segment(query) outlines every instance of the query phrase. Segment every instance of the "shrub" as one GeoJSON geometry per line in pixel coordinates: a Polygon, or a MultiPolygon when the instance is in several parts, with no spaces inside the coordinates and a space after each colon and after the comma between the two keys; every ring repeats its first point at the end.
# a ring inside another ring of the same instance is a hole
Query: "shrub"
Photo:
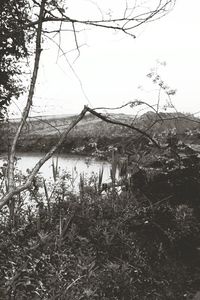
{"type": "MultiPolygon", "coordinates": [[[[9,215],[5,208],[1,213],[0,234],[0,262],[1,266],[0,279],[0,299],[74,299],[128,300],[135,299],[165,299],[174,300],[191,299],[199,287],[200,257],[199,253],[200,239],[200,228],[198,208],[198,195],[189,194],[185,197],[179,197],[175,192],[172,199],[163,192],[162,198],[150,201],[139,193],[126,189],[118,194],[112,184],[103,196],[95,178],[88,181],[88,185],[82,180],[80,194],[73,194],[67,187],[68,175],[56,179],[56,182],[45,186],[51,193],[41,193],[42,178],[38,178],[27,194],[20,195],[29,199],[29,204],[19,206],[15,218],[15,227],[10,226],[9,215]],[[29,205],[35,201],[37,205],[29,205]]],[[[173,180],[181,185],[185,185],[185,179],[198,183],[196,176],[198,168],[193,172],[194,166],[188,166],[190,176],[183,177],[183,174],[174,168],[176,175],[173,180]]],[[[154,181],[147,181],[145,188],[154,181]]],[[[169,169],[166,184],[168,184],[169,169]]]]}

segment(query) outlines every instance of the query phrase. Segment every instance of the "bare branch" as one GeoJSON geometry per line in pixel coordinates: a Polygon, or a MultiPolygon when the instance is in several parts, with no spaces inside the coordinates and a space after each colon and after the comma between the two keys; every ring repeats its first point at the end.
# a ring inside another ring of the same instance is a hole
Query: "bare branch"
{"type": "MultiPolygon", "coordinates": [[[[135,38],[135,36],[132,32],[132,30],[140,26],[145,23],[151,22],[155,20],[159,19],[167,14],[174,7],[176,0],[159,0],[157,6],[153,9],[147,9],[149,10],[134,16],[134,11],[137,7],[136,2],[132,9],[130,9],[130,13],[126,16],[129,9],[127,2],[126,7],[124,12],[121,17],[117,18],[114,17],[104,18],[101,13],[101,19],[93,20],[81,20],[72,18],[65,14],[64,10],[63,10],[57,5],[55,6],[61,17],[58,17],[47,12],[49,15],[43,18],[43,22],[61,22],[70,23],[74,25],[75,23],[84,25],[89,26],[104,28],[113,30],[120,31],[135,38]]],[[[38,21],[31,21],[25,25],[25,28],[34,27],[38,21]]]]}
{"type": "Polygon", "coordinates": [[[51,148],[49,152],[44,155],[38,162],[32,170],[25,183],[15,188],[9,190],[0,200],[0,210],[5,206],[12,197],[29,188],[31,185],[34,178],[40,169],[43,164],[54,154],[63,142],[67,136],[70,131],[81,121],[88,110],[86,106],[74,121],[72,121],[66,130],[61,136],[59,140],[56,145],[51,148]]]}
{"type": "Polygon", "coordinates": [[[60,49],[60,52],[62,52],[62,57],[63,55],[65,59],[72,72],[77,80],[80,86],[82,92],[89,105],[91,105],[92,106],[88,97],[84,89],[82,82],[72,65],[69,61],[66,55],[66,54],[60,45],[54,40],[48,36],[45,36],[60,49]]]}
{"type": "Polygon", "coordinates": [[[96,110],[118,110],[128,106],[133,107],[131,108],[141,105],[145,105],[149,107],[151,109],[158,115],[161,120],[162,120],[162,118],[156,109],[151,105],[146,102],[139,100],[133,100],[135,101],[130,101],[126,103],[125,104],[118,107],[110,108],[112,107],[98,107],[93,109],[96,110]]]}
{"type": "Polygon", "coordinates": [[[35,59],[34,68],[31,80],[29,92],[26,106],[25,107],[22,116],[21,121],[18,127],[12,143],[10,153],[9,159],[8,174],[8,178],[9,188],[11,191],[14,187],[14,162],[16,147],[17,142],[20,135],[23,127],[29,114],[30,109],[32,104],[32,101],[34,93],[35,85],[36,83],[39,66],[40,56],[42,50],[41,47],[41,42],[42,26],[44,14],[44,9],[46,1],[47,0],[42,0],[41,3],[39,16],[36,40],[36,44],[35,59]]]}
{"type": "Polygon", "coordinates": [[[51,127],[57,131],[59,135],[60,136],[61,136],[61,132],[60,131],[57,127],[53,125],[49,122],[41,119],[42,118],[36,116],[34,117],[30,117],[37,120],[41,123],[43,123],[49,125],[49,127],[51,127]]]}
{"type": "MultiPolygon", "coordinates": [[[[139,133],[149,139],[156,147],[161,148],[159,144],[145,131],[132,125],[111,118],[100,113],[93,109],[86,106],[84,108],[77,118],[73,121],[71,123],[66,130],[60,137],[56,145],[51,148],[51,150],[40,159],[27,178],[26,182],[23,184],[15,187],[14,180],[14,162],[17,142],[19,138],[30,111],[32,104],[39,66],[41,51],[41,38],[45,31],[48,32],[54,31],[54,28],[49,30],[48,26],[43,32],[43,23],[53,22],[54,23],[60,23],[60,27],[55,31],[56,35],[62,33],[62,24],[65,23],[72,27],[72,31],[74,35],[76,50],[80,53],[77,36],[77,25],[85,25],[82,27],[92,27],[103,28],[118,31],[135,38],[132,30],[145,23],[151,22],[167,14],[177,0],[157,0],[157,6],[153,9],[149,9],[143,13],[136,15],[133,14],[137,7],[137,1],[135,4],[130,10],[126,1],[126,7],[121,17],[111,17],[104,18],[102,14],[100,19],[92,20],[81,20],[72,18],[65,14],[64,10],[56,1],[52,1],[50,6],[46,5],[47,0],[33,0],[35,7],[39,8],[39,15],[36,21],[27,20],[27,22],[21,29],[29,29],[33,28],[36,32],[36,42],[34,66],[29,91],[26,105],[22,114],[22,117],[12,143],[10,152],[8,170],[8,190],[4,196],[0,200],[0,209],[12,199],[14,195],[16,195],[30,187],[35,176],[41,167],[56,151],[62,143],[68,134],[84,116],[88,112],[108,123],[119,125],[129,128],[139,133]]],[[[48,36],[46,36],[58,46],[58,57],[60,50],[78,80],[82,90],[89,103],[89,101],[83,89],[82,83],[66,57],[64,52],[61,47],[61,39],[58,44],[48,36]]],[[[142,104],[147,104],[141,101],[134,101],[122,106],[123,108],[128,104],[134,106],[142,104]]],[[[170,95],[168,95],[170,101],[170,95]]]]}
{"type": "Polygon", "coordinates": [[[49,152],[44,155],[38,162],[32,170],[27,179],[25,183],[15,188],[9,190],[0,200],[0,210],[2,209],[4,205],[8,203],[8,202],[12,197],[29,188],[31,185],[34,178],[41,167],[58,149],[66,138],[70,131],[82,120],[86,113],[86,112],[90,112],[90,113],[108,123],[119,125],[129,128],[135,131],[148,138],[156,147],[161,148],[159,144],[148,134],[140,129],[132,125],[116,120],[114,120],[97,112],[93,109],[92,109],[87,106],[85,106],[81,113],[78,116],[74,121],[72,121],[66,130],[60,137],[56,145],[51,148],[49,152]]]}
{"type": "Polygon", "coordinates": [[[78,55],[75,60],[80,56],[80,51],[78,43],[76,29],[75,30],[75,25],[76,24],[72,23],[73,30],[75,42],[76,48],[78,52],[78,55]]]}
{"type": "MultiPolygon", "coordinates": [[[[62,26],[62,22],[61,20],[60,25],[58,30],[59,38],[59,45],[57,53],[57,57],[56,62],[58,62],[59,56],[61,45],[61,32],[62,26]]],[[[55,33],[54,38],[56,35],[55,33]]]]}
{"type": "Polygon", "coordinates": [[[114,124],[116,125],[120,125],[131,129],[135,131],[148,138],[156,147],[161,148],[159,144],[148,134],[142,130],[132,125],[119,121],[114,120],[100,113],[97,113],[95,110],[88,107],[87,106],[87,111],[101,119],[108,123],[114,124]]]}

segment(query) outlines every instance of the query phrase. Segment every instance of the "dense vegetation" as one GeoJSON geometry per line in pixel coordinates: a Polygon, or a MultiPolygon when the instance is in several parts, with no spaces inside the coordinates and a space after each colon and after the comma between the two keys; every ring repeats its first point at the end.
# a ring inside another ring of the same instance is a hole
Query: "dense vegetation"
{"type": "MultiPolygon", "coordinates": [[[[158,14],[159,18],[174,5],[174,1],[159,1],[157,8],[140,15],[136,20],[132,12],[127,20],[126,12],[117,25],[115,16],[97,21],[80,21],[65,14],[65,8],[62,1],[7,1],[3,0],[0,5],[1,21],[0,58],[0,94],[0,118],[2,118],[13,96],[18,98],[23,89],[19,78],[25,65],[20,67],[19,60],[24,61],[30,54],[33,41],[36,33],[35,63],[26,108],[22,119],[26,126],[20,138],[16,134],[17,148],[14,142],[10,152],[9,167],[6,162],[0,169],[0,194],[3,200],[5,194],[9,195],[0,214],[0,299],[75,299],[114,299],[191,299],[199,288],[199,236],[200,230],[199,211],[199,156],[195,149],[178,140],[177,136],[166,133],[162,149],[154,149],[147,138],[143,137],[152,122],[148,114],[143,118],[139,118],[139,125],[143,132],[143,136],[133,135],[122,127],[111,126],[93,119],[89,131],[87,122],[82,122],[71,134],[61,150],[107,157],[112,157],[111,183],[106,185],[102,181],[102,172],[88,179],[80,176],[79,193],[73,191],[73,179],[70,174],[65,173],[58,175],[56,168],[53,164],[54,182],[47,183],[42,177],[37,176],[20,192],[15,187],[25,182],[27,176],[14,170],[15,150],[48,150],[51,146],[56,144],[60,133],[66,129],[67,124],[38,128],[34,132],[34,126],[40,126],[41,122],[26,123],[32,102],[39,64],[42,40],[42,23],[48,21],[65,22],[72,26],[78,52],[79,50],[74,24],[107,28],[133,35],[129,31],[131,21],[137,22],[137,27],[151,20],[158,14]],[[40,7],[39,19],[35,18],[40,7]],[[117,167],[119,171],[119,178],[116,178],[117,167]],[[31,8],[33,3],[33,14],[31,8]]],[[[8,151],[16,129],[17,122],[6,124],[2,121],[0,129],[0,151],[8,151]]],[[[157,130],[156,140],[163,139],[162,135],[164,120],[160,115],[160,122],[155,121],[154,126],[157,130]]],[[[180,124],[177,117],[170,116],[167,128],[171,129],[180,124]]],[[[165,90],[168,96],[175,93],[162,83],[161,88],[165,90]]],[[[194,129],[195,124],[184,128],[194,129]]],[[[198,125],[195,134],[199,136],[198,125]]],[[[53,33],[46,28],[45,33],[53,33]]],[[[192,124],[200,122],[192,119],[192,124]]],[[[61,32],[62,23],[57,31],[61,32]]],[[[161,80],[156,76],[156,82],[161,80]]],[[[181,116],[181,123],[185,118],[181,116]]]]}
{"type": "Polygon", "coordinates": [[[29,15],[30,11],[30,6],[29,1],[23,0],[13,1],[15,0],[1,0],[0,5],[0,119],[5,117],[4,113],[12,98],[13,97],[18,98],[23,89],[22,83],[18,76],[22,74],[22,66],[19,65],[19,61],[24,60],[23,69],[25,69],[25,60],[30,54],[27,47],[30,41],[30,30],[28,35],[24,27],[29,15]]]}
{"type": "MultiPolygon", "coordinates": [[[[137,151],[138,140],[141,141],[141,135],[134,132],[130,129],[122,126],[107,123],[88,113],[84,118],[70,133],[60,148],[60,152],[93,155],[104,159],[109,156],[109,151],[110,147],[116,147],[121,153],[128,149],[137,151]]],[[[200,124],[199,118],[181,113],[161,113],[157,114],[153,112],[149,112],[138,117],[124,114],[111,114],[112,118],[117,121],[121,121],[127,124],[133,124],[145,132],[146,131],[160,141],[167,137],[170,132],[175,130],[176,134],[180,140],[186,143],[199,144],[200,124]]],[[[58,142],[59,136],[69,125],[75,116],[58,116],[30,118],[27,122],[24,128],[21,136],[17,144],[17,151],[24,151],[47,151],[58,142]]],[[[6,152],[9,148],[16,126],[19,122],[13,120],[12,122],[2,122],[0,125],[0,152],[6,152]]]]}
{"type": "MultiPolygon", "coordinates": [[[[70,186],[71,178],[69,174],[65,173],[58,175],[54,166],[53,171],[55,182],[47,183],[38,175],[28,192],[20,194],[16,199],[14,216],[10,216],[6,208],[1,214],[0,259],[1,268],[0,279],[0,299],[103,299],[107,300],[122,299],[126,300],[137,299],[166,299],[173,300],[192,299],[199,288],[200,268],[200,225],[199,221],[200,215],[200,163],[198,153],[193,149],[178,141],[175,135],[166,140],[167,146],[162,152],[154,149],[154,153],[141,152],[140,164],[134,163],[134,154],[129,161],[119,159],[119,154],[113,153],[111,184],[106,186],[102,181],[102,173],[89,179],[80,178],[80,194],[74,194],[70,186]],[[118,182],[116,178],[116,161],[121,176],[118,182]]],[[[22,181],[26,178],[19,172],[16,176],[16,181],[22,181]]],[[[2,181],[6,170],[6,164],[1,170],[2,181]]]]}

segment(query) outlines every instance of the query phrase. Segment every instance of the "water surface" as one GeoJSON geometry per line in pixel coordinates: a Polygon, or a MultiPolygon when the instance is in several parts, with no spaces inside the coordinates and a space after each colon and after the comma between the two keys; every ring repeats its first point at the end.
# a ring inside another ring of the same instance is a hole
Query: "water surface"
{"type": "MultiPolygon", "coordinates": [[[[79,182],[80,174],[84,174],[85,176],[89,177],[93,174],[98,174],[103,167],[103,181],[106,182],[110,181],[110,163],[94,159],[94,158],[76,155],[64,154],[59,154],[58,159],[58,167],[60,174],[64,171],[68,172],[79,182]]],[[[17,168],[27,175],[27,169],[31,170],[43,155],[42,153],[36,153],[33,152],[29,153],[17,153],[16,158],[17,156],[17,168]]],[[[40,174],[46,179],[53,179],[52,164],[54,160],[54,166],[57,162],[57,156],[53,156],[55,157],[49,159],[40,169],[40,174]]],[[[0,166],[2,166],[6,159],[6,155],[2,155],[0,158],[0,166]]]]}

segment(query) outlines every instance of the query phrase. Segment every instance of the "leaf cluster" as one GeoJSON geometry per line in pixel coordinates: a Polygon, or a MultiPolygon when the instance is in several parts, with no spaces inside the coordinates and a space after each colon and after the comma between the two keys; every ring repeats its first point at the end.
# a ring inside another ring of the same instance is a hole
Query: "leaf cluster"
{"type": "Polygon", "coordinates": [[[29,1],[25,0],[21,0],[17,1],[13,0],[5,1],[7,0],[2,0],[0,4],[0,95],[1,93],[0,102],[0,110],[5,109],[11,100],[12,96],[18,97],[22,91],[22,87],[20,85],[20,81],[18,76],[20,75],[22,71],[19,64],[19,60],[26,58],[28,55],[28,50],[27,45],[29,40],[24,26],[27,22],[30,11],[29,1]]]}

